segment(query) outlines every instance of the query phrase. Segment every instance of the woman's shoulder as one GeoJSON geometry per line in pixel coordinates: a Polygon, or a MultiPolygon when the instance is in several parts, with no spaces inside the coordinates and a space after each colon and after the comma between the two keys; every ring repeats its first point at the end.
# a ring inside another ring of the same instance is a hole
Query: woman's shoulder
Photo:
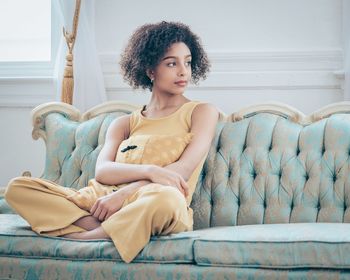
{"type": "Polygon", "coordinates": [[[209,121],[214,120],[218,118],[218,111],[216,107],[213,104],[199,101],[196,101],[192,102],[193,106],[191,106],[191,110],[188,113],[186,119],[187,123],[190,128],[193,124],[197,122],[201,122],[205,123],[209,121]]]}
{"type": "Polygon", "coordinates": [[[202,102],[198,102],[194,108],[192,113],[192,117],[194,117],[198,116],[202,118],[208,117],[213,118],[218,117],[219,112],[218,108],[214,105],[210,103],[202,102]]]}
{"type": "Polygon", "coordinates": [[[130,122],[131,116],[132,115],[128,114],[119,117],[113,120],[109,126],[108,130],[113,134],[113,132],[124,131],[124,135],[126,136],[126,139],[130,133],[130,122]]]}

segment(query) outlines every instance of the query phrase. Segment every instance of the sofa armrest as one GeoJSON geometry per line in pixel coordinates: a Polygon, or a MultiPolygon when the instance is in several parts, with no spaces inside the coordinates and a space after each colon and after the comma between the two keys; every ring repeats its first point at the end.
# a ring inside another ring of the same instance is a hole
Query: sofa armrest
{"type": "Polygon", "coordinates": [[[124,102],[116,101],[109,101],[94,107],[82,114],[74,107],[71,105],[59,102],[53,102],[42,104],[32,110],[32,118],[33,128],[32,135],[35,140],[41,138],[44,140],[46,148],[46,158],[44,171],[40,177],[54,182],[63,186],[78,189],[87,185],[89,179],[94,178],[95,168],[95,163],[98,155],[104,144],[106,132],[111,122],[115,119],[140,108],[140,106],[132,105],[124,102]]]}
{"type": "Polygon", "coordinates": [[[13,214],[15,213],[7,203],[5,200],[4,196],[6,188],[7,187],[0,186],[0,215],[3,214],[13,214]]]}
{"type": "Polygon", "coordinates": [[[5,193],[6,187],[0,187],[0,198],[3,198],[5,193]]]}

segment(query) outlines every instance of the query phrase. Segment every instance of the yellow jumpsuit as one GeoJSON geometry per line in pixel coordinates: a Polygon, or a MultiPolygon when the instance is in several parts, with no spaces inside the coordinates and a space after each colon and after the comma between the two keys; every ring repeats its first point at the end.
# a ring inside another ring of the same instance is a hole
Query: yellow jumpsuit
{"type": "MultiPolygon", "coordinates": [[[[192,210],[189,206],[195,189],[199,174],[205,159],[204,157],[191,176],[188,182],[190,188],[189,195],[186,199],[179,190],[173,187],[152,183],[143,186],[124,201],[122,208],[100,224],[105,232],[109,235],[116,247],[122,259],[127,263],[131,262],[149,241],[152,235],[163,235],[191,230],[193,223],[192,210]]],[[[70,233],[86,231],[84,229],[72,224],[81,217],[90,215],[89,211],[94,202],[100,197],[108,194],[118,189],[118,186],[109,186],[101,185],[93,179],[89,181],[88,186],[78,191],[58,185],[48,180],[37,178],[19,177],[10,181],[5,194],[5,198],[12,208],[30,224],[33,230],[39,234],[54,236],[59,236],[70,233]]],[[[191,119],[192,111],[199,102],[191,101],[183,105],[174,113],[166,117],[152,119],[144,117],[139,109],[132,113],[130,119],[130,136],[147,134],[170,135],[177,133],[188,133],[191,128],[191,119]]]]}

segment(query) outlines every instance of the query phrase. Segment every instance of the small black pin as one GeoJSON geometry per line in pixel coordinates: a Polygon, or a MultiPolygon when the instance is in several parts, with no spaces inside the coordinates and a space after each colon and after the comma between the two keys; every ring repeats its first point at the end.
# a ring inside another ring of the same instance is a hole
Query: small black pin
{"type": "Polygon", "coordinates": [[[135,145],[130,145],[132,146],[127,146],[127,147],[121,150],[122,153],[123,151],[123,153],[129,150],[137,148],[137,146],[135,145]]]}

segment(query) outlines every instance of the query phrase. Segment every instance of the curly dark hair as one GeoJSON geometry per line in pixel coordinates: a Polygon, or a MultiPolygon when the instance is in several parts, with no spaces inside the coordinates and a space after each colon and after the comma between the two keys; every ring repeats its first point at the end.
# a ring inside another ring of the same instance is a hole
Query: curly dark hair
{"type": "Polygon", "coordinates": [[[207,56],[201,44],[200,38],[192,32],[187,25],[177,22],[163,22],[152,24],[145,24],[138,28],[131,37],[127,46],[122,54],[120,63],[124,79],[135,89],[140,87],[144,89],[152,89],[152,84],[150,79],[147,75],[147,70],[151,70],[155,68],[173,43],[184,42],[190,50],[192,58],[191,62],[192,76],[192,82],[196,84],[201,78],[205,79],[206,75],[209,71],[210,64],[207,56]]]}

